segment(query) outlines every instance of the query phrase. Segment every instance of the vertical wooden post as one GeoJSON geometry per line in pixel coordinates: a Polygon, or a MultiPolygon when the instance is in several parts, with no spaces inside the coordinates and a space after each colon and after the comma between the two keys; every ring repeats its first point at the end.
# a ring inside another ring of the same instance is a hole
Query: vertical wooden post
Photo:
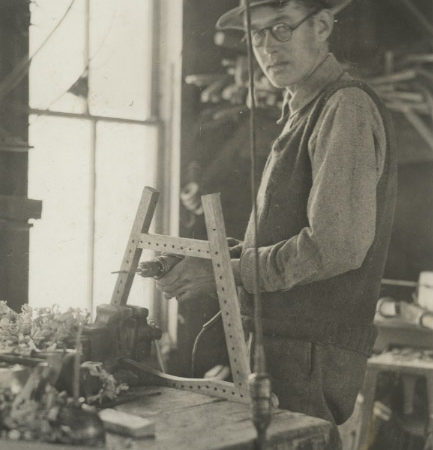
{"type": "Polygon", "coordinates": [[[219,194],[210,194],[202,197],[202,201],[205,217],[214,273],[217,287],[217,292],[221,309],[224,329],[234,384],[239,392],[247,391],[247,380],[250,373],[249,363],[247,355],[245,339],[241,321],[240,306],[238,301],[237,290],[234,279],[228,247],[219,194]]]}
{"type": "Polygon", "coordinates": [[[138,246],[141,233],[147,233],[149,229],[159,196],[158,191],[149,187],[145,187],[143,191],[137,212],[129,238],[127,247],[125,251],[120,270],[111,301],[112,305],[126,305],[130,290],[142,251],[138,246]]]}
{"type": "Polygon", "coordinates": [[[357,450],[368,450],[370,437],[370,430],[372,419],[374,402],[378,372],[378,369],[371,367],[367,367],[362,393],[364,400],[362,407],[360,429],[357,450]]]}

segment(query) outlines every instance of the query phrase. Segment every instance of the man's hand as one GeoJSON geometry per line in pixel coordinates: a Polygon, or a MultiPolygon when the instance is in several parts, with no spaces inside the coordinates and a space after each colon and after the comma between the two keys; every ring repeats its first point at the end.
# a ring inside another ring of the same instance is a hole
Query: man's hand
{"type": "Polygon", "coordinates": [[[211,261],[192,257],[186,257],[177,264],[164,276],[157,281],[157,286],[164,294],[167,299],[175,297],[180,302],[193,300],[204,296],[217,298],[216,287],[212,265],[211,261]]]}

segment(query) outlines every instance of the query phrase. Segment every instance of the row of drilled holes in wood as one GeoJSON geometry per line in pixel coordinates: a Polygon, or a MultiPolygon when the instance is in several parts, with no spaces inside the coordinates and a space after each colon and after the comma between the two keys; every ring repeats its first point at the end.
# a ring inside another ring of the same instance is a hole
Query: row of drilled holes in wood
{"type": "MultiPolygon", "coordinates": [[[[217,273],[216,276],[217,285],[217,289],[220,289],[221,291],[224,305],[228,305],[228,301],[225,296],[226,294],[224,286],[224,279],[222,275],[217,273]]],[[[229,341],[229,345],[232,351],[235,352],[235,346],[233,342],[233,335],[229,333],[228,337],[229,341]]],[[[217,261],[216,264],[217,269],[221,269],[221,261],[217,261]]],[[[242,381],[238,381],[237,384],[241,389],[243,385],[242,381]]],[[[225,311],[225,315],[230,319],[230,315],[229,311],[225,311]]],[[[236,364],[239,360],[235,357],[233,357],[233,362],[236,364]]],[[[236,369],[236,374],[240,377],[240,373],[239,369],[236,369]]],[[[231,323],[229,321],[226,326],[231,329],[231,323]]],[[[215,252],[217,256],[219,252],[215,252]]]]}
{"type": "MultiPolygon", "coordinates": [[[[201,249],[195,249],[189,248],[185,249],[185,247],[181,246],[177,246],[173,244],[169,244],[156,242],[147,241],[147,246],[151,246],[153,243],[157,247],[161,246],[162,247],[167,250],[167,249],[171,248],[174,252],[179,251],[183,252],[185,250],[190,252],[195,251],[201,254],[201,249]]],[[[137,248],[133,245],[137,242],[134,238],[131,242],[132,246],[128,249],[128,253],[130,254],[136,251],[137,248]]],[[[138,240],[138,248],[142,248],[145,243],[146,242],[142,240],[138,240]]],[[[209,255],[211,251],[207,250],[203,250],[203,254],[209,255]]],[[[123,284],[123,279],[119,279],[119,284],[123,284]]],[[[129,265],[130,261],[126,259],[125,264],[129,265]]],[[[120,293],[120,290],[118,288],[117,293],[120,293]]],[[[214,253],[218,256],[218,251],[214,253]]]]}
{"type": "MultiPolygon", "coordinates": [[[[202,257],[208,259],[210,258],[209,242],[207,241],[196,240],[194,243],[192,239],[182,238],[175,238],[167,236],[151,235],[147,235],[147,240],[145,233],[142,238],[138,242],[138,248],[153,248],[153,246],[165,250],[170,250],[174,252],[178,251],[182,252],[197,253],[202,257]],[[190,246],[184,244],[185,242],[190,244],[190,246]],[[175,241],[182,241],[178,243],[175,241]]],[[[131,241],[134,245],[135,240],[131,241]]]]}
{"type": "Polygon", "coordinates": [[[200,385],[193,385],[183,384],[179,382],[169,382],[168,384],[170,387],[183,389],[187,389],[189,388],[191,390],[195,389],[202,390],[206,390],[210,392],[219,392],[225,394],[230,394],[230,392],[232,396],[236,396],[237,394],[241,397],[239,398],[244,398],[244,394],[240,393],[239,394],[237,393],[233,390],[228,390],[224,388],[219,388],[214,386],[206,385],[208,384],[200,385]]]}
{"type": "MultiPolygon", "coordinates": [[[[196,251],[200,254],[201,250],[196,248],[195,249],[189,248],[185,249],[185,247],[181,246],[177,246],[173,244],[162,243],[147,241],[147,245],[150,246],[153,244],[157,247],[161,246],[165,249],[170,248],[175,251],[196,251]]],[[[223,278],[220,274],[218,277],[220,283],[217,283],[222,292],[224,297],[225,291],[223,284],[223,278]]],[[[140,247],[146,242],[142,240],[137,241],[140,247]]],[[[217,268],[221,268],[221,261],[216,263],[217,268]]],[[[135,247],[129,249],[129,253],[135,252],[135,247]]],[[[211,254],[208,249],[203,252],[207,255],[211,254]]],[[[232,351],[236,350],[232,343],[230,343],[232,351]]],[[[242,382],[237,382],[238,386],[241,387],[243,386],[242,382]]],[[[228,339],[232,340],[234,335],[230,334],[228,339]]],[[[223,302],[227,305],[228,301],[224,298],[223,302]]],[[[237,358],[234,358],[232,362],[237,363],[237,358]]],[[[131,243],[135,245],[136,240],[132,240],[131,243]]],[[[219,255],[218,251],[214,252],[215,256],[219,255]]],[[[240,375],[240,371],[236,370],[237,375],[240,375]]],[[[231,323],[228,323],[227,326],[231,328],[231,323]]],[[[228,316],[230,316],[229,312],[224,313],[228,316]]],[[[177,383],[172,386],[179,386],[177,383]]],[[[129,264],[128,259],[125,264],[129,264]]],[[[224,393],[227,391],[223,390],[221,391],[224,393]]],[[[122,284],[122,280],[120,280],[120,284],[122,284]]],[[[181,388],[185,388],[182,384],[181,388]]],[[[191,390],[194,387],[190,386],[191,390]]],[[[233,391],[232,393],[234,396],[235,394],[233,391]]],[[[214,228],[213,231],[217,231],[214,228]]],[[[214,390],[218,390],[215,387],[214,390]]]]}

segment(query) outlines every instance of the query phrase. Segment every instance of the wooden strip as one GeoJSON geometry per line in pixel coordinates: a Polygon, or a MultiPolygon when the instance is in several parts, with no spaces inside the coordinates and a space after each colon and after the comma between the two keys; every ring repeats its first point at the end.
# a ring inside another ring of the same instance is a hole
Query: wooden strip
{"type": "Polygon", "coordinates": [[[398,101],[419,103],[423,103],[425,99],[424,98],[423,94],[416,92],[396,91],[392,91],[394,92],[382,92],[381,94],[386,100],[395,101],[399,102],[398,101]]]}
{"type": "Polygon", "coordinates": [[[86,450],[95,450],[96,446],[86,446],[80,445],[79,447],[63,444],[48,443],[33,441],[17,441],[5,439],[0,439],[0,450],[64,450],[69,450],[73,449],[86,450]]]}
{"type": "Polygon", "coordinates": [[[387,371],[391,370],[396,371],[401,370],[410,373],[419,374],[423,375],[428,371],[433,371],[433,361],[426,360],[418,358],[415,355],[412,360],[407,356],[402,356],[389,353],[384,353],[384,354],[373,356],[368,360],[368,366],[373,367],[377,370],[387,371]]]}
{"type": "Polygon", "coordinates": [[[121,266],[111,300],[111,304],[116,305],[126,305],[129,293],[142,251],[143,250],[137,246],[142,233],[146,233],[149,229],[150,225],[156,206],[158,200],[159,194],[155,189],[146,186],[143,191],[135,219],[132,228],[121,266]]]}
{"type": "Polygon", "coordinates": [[[354,447],[360,450],[368,450],[371,444],[370,439],[371,432],[370,429],[373,413],[373,407],[376,390],[377,374],[377,370],[369,366],[368,367],[366,373],[362,392],[363,398],[363,402],[361,414],[360,429],[357,438],[357,445],[354,447]]]}
{"type": "Polygon", "coordinates": [[[433,38],[433,27],[430,22],[425,16],[423,12],[410,0],[399,0],[401,4],[403,4],[406,8],[412,15],[417,21],[421,29],[423,29],[425,33],[427,38],[433,38]]]}
{"type": "Polygon", "coordinates": [[[105,430],[115,433],[130,436],[135,438],[152,437],[155,435],[155,422],[152,420],[138,416],[137,415],[115,410],[107,407],[99,412],[99,417],[103,422],[105,430]]]}
{"type": "Polygon", "coordinates": [[[418,287],[418,282],[408,281],[404,280],[388,279],[382,279],[381,282],[381,284],[386,285],[396,286],[409,287],[414,287],[414,288],[418,287]]]}
{"type": "Polygon", "coordinates": [[[389,75],[380,76],[372,78],[367,79],[367,83],[374,84],[394,83],[398,82],[411,80],[415,78],[416,74],[415,70],[406,70],[401,72],[400,72],[389,75]]]}
{"type": "Polygon", "coordinates": [[[430,110],[427,102],[423,103],[410,103],[392,100],[391,101],[383,97],[384,102],[386,107],[391,110],[403,113],[407,110],[411,110],[419,113],[425,115],[430,115],[430,110]]]}
{"type": "Polygon", "coordinates": [[[33,148],[33,147],[26,145],[18,145],[4,143],[0,143],[0,152],[21,153],[25,153],[29,152],[29,150],[33,148]]]}
{"type": "Polygon", "coordinates": [[[42,201],[29,199],[25,197],[17,196],[0,195],[0,218],[14,220],[27,220],[31,218],[36,219],[40,219],[42,210],[42,201]]]}
{"type": "Polygon", "coordinates": [[[219,302],[222,316],[226,341],[234,383],[239,392],[247,392],[247,381],[250,374],[250,369],[247,354],[247,349],[241,320],[240,307],[232,269],[230,256],[227,241],[219,194],[211,194],[202,197],[202,203],[204,211],[209,242],[210,246],[219,302]]]}
{"type": "Polygon", "coordinates": [[[428,145],[433,149],[433,134],[430,129],[416,113],[408,109],[403,112],[406,118],[413,126],[418,132],[428,145]]]}
{"type": "Polygon", "coordinates": [[[122,363],[142,373],[147,383],[159,385],[201,394],[233,401],[244,403],[249,403],[249,397],[248,392],[242,389],[238,389],[233,383],[214,379],[199,379],[179,377],[166,374],[141,363],[128,359],[123,359],[122,363]]]}
{"type": "Polygon", "coordinates": [[[187,256],[191,256],[209,259],[211,258],[210,253],[209,241],[191,239],[176,237],[153,234],[142,233],[138,242],[138,247],[142,249],[148,249],[187,256]]]}

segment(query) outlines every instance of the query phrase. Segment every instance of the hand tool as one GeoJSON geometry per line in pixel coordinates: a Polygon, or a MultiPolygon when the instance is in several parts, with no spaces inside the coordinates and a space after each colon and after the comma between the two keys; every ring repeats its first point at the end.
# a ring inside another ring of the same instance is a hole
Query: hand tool
{"type": "MultiPolygon", "coordinates": [[[[139,266],[135,272],[136,273],[143,277],[150,277],[159,278],[163,276],[171,270],[171,268],[184,258],[182,255],[166,254],[168,255],[162,255],[151,260],[146,261],[142,261],[139,266]]],[[[117,274],[122,273],[124,274],[129,272],[124,270],[125,271],[118,271],[110,272],[113,274],[117,274]]]]}

